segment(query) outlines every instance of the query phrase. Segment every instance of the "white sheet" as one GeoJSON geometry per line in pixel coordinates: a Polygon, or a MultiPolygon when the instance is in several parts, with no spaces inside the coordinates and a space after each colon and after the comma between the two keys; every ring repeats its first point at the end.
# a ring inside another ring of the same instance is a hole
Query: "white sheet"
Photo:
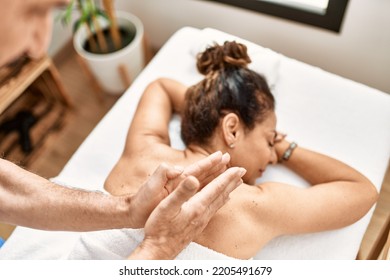
{"type": "MultiPolygon", "coordinates": [[[[127,258],[130,254],[142,241],[144,237],[144,233],[143,229],[116,229],[112,230],[109,230],[93,232],[89,232],[81,235],[80,239],[77,240],[74,247],[69,254],[64,256],[65,259],[69,259],[78,260],[82,259],[91,260],[119,260],[127,258]]],[[[225,255],[193,242],[192,242],[175,258],[178,260],[233,260],[235,259],[225,255]]]]}
{"type": "MultiPolygon", "coordinates": [[[[324,153],[343,161],[365,174],[380,190],[390,155],[390,96],[374,89],[289,58],[236,37],[213,29],[198,30],[194,28],[187,27],[176,32],[153,59],[123,96],[88,137],[63,170],[54,180],[62,184],[91,189],[102,189],[103,182],[122,152],[127,131],[139,99],[146,85],[153,80],[162,76],[177,79],[188,85],[195,83],[202,77],[195,69],[195,54],[207,44],[233,38],[248,45],[248,50],[254,61],[252,67],[265,75],[272,87],[277,101],[278,130],[288,132],[288,138],[296,141],[301,145],[324,153]]],[[[353,225],[342,229],[320,233],[281,237],[272,241],[256,255],[256,259],[354,259],[372,214],[373,208],[365,217],[353,225]]],[[[56,259],[66,255],[78,237],[78,233],[67,233],[45,232],[18,227],[0,251],[0,259],[56,259]]],[[[285,182],[302,187],[307,186],[306,182],[285,168],[279,166],[268,169],[262,180],[273,180],[285,182]]],[[[178,147],[182,145],[178,132],[178,118],[171,123],[171,142],[178,147]]]]}

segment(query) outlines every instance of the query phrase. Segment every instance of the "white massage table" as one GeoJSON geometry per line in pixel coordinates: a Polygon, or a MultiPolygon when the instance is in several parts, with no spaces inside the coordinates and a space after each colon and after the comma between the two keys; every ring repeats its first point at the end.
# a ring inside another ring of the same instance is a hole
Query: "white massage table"
{"type": "MultiPolygon", "coordinates": [[[[247,45],[249,54],[254,62],[249,66],[266,76],[276,98],[276,111],[278,118],[278,130],[288,133],[288,139],[297,141],[299,145],[327,154],[347,163],[367,176],[380,191],[390,155],[390,95],[284,56],[234,36],[209,28],[201,30],[187,27],[176,32],[167,42],[112,109],[90,134],[59,175],[53,181],[65,185],[93,190],[101,190],[106,177],[121,154],[128,128],[142,93],[148,83],[159,77],[170,77],[190,85],[202,78],[195,68],[195,54],[211,43],[234,39],[247,45]]],[[[279,237],[268,244],[257,255],[254,259],[355,259],[361,242],[373,212],[373,207],[361,220],[352,225],[342,229],[312,234],[279,237]]],[[[68,252],[79,237],[79,233],[48,232],[18,227],[0,250],[0,259],[58,259],[68,252]]],[[[282,166],[276,166],[269,169],[261,180],[283,181],[301,187],[307,187],[306,182],[282,166]]],[[[179,118],[172,121],[170,129],[172,144],[177,147],[183,146],[179,136],[179,118]]]]}

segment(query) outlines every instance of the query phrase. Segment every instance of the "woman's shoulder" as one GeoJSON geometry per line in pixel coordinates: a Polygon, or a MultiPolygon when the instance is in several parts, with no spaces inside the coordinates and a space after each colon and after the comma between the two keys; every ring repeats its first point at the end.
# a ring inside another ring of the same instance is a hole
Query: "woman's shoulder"
{"type": "MultiPolygon", "coordinates": [[[[285,199],[280,199],[286,196],[286,188],[290,188],[292,187],[282,183],[274,182],[265,182],[260,184],[254,185],[243,184],[234,191],[233,194],[232,199],[236,206],[240,205],[241,209],[250,217],[254,220],[258,220],[261,216],[261,223],[267,222],[267,216],[268,217],[272,217],[274,213],[278,213],[283,207],[280,201],[285,201],[285,199]]],[[[272,219],[268,222],[272,223],[272,219]]]]}
{"type": "Polygon", "coordinates": [[[265,194],[261,187],[253,185],[243,184],[231,193],[229,201],[218,211],[204,231],[203,239],[197,240],[200,243],[235,258],[247,259],[252,257],[270,240],[277,235],[274,232],[268,216],[268,210],[266,206],[270,204],[265,202],[265,194]]]}

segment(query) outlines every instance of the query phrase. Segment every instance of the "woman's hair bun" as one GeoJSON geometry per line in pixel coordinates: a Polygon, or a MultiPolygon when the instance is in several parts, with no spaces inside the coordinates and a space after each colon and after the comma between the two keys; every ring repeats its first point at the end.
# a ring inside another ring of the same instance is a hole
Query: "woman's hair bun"
{"type": "Polygon", "coordinates": [[[220,70],[225,68],[232,67],[246,67],[251,61],[247,53],[247,47],[243,44],[232,41],[227,41],[222,45],[215,44],[209,47],[203,52],[198,54],[197,61],[197,67],[200,73],[206,75],[211,72],[220,70]]]}

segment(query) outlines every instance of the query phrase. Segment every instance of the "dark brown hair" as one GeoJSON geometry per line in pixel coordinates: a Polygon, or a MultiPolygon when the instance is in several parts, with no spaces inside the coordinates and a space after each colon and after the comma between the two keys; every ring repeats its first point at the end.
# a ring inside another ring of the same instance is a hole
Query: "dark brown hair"
{"type": "Polygon", "coordinates": [[[184,109],[182,114],[181,135],[183,140],[186,145],[193,144],[206,144],[213,134],[215,129],[218,125],[220,118],[231,112],[235,113],[242,121],[247,129],[253,129],[256,122],[262,122],[269,111],[274,111],[275,103],[274,98],[264,77],[257,73],[247,68],[247,66],[251,61],[247,53],[247,49],[245,45],[232,41],[234,42],[226,42],[222,45],[215,44],[214,46],[209,47],[197,56],[197,67],[200,73],[206,76],[203,80],[188,89],[186,93],[184,109]]]}

